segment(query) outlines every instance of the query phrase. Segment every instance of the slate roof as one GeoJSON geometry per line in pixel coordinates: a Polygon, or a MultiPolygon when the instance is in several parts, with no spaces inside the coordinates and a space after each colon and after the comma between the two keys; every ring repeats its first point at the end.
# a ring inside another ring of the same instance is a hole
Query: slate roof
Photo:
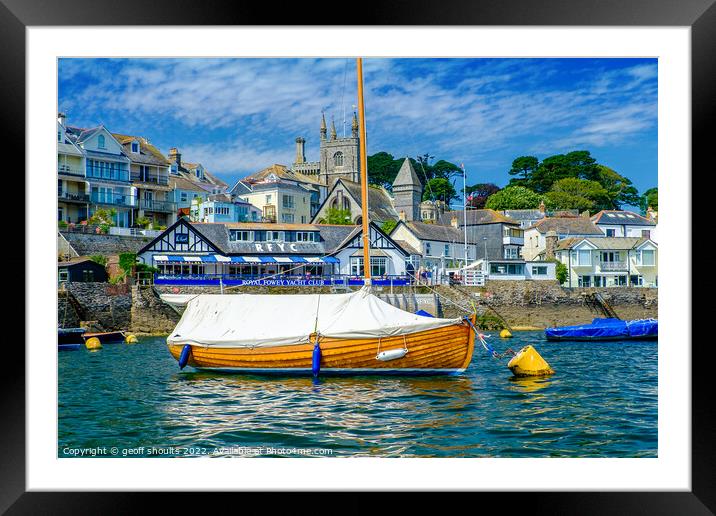
{"type": "Polygon", "coordinates": [[[464,232],[456,227],[436,224],[430,224],[414,221],[400,221],[398,225],[402,224],[418,238],[421,240],[429,240],[445,242],[449,242],[464,241],[464,232]]]}
{"type": "Polygon", "coordinates": [[[146,237],[133,237],[127,236],[94,234],[60,231],[61,235],[65,238],[74,251],[80,256],[105,255],[117,255],[123,253],[136,253],[153,239],[146,237]]]}
{"type": "Polygon", "coordinates": [[[199,183],[191,180],[182,175],[170,174],[169,177],[169,185],[174,189],[178,189],[190,191],[195,191],[205,193],[212,191],[212,185],[207,183],[199,183]]]}
{"type": "Polygon", "coordinates": [[[241,180],[242,181],[248,183],[253,183],[262,181],[272,174],[276,175],[280,179],[305,183],[316,186],[325,186],[321,181],[314,177],[290,170],[285,165],[275,164],[248,176],[241,180]]]}
{"type": "Polygon", "coordinates": [[[541,233],[544,234],[552,230],[561,235],[569,234],[572,235],[603,235],[603,233],[590,219],[583,217],[560,217],[558,218],[545,218],[537,222],[528,229],[535,229],[541,233]]]}
{"type": "Polygon", "coordinates": [[[500,212],[504,215],[517,221],[526,220],[537,220],[542,219],[547,215],[538,209],[517,209],[515,210],[503,210],[500,212]]]}
{"type": "Polygon", "coordinates": [[[656,223],[636,213],[630,211],[614,210],[602,210],[590,218],[596,224],[625,225],[652,226],[652,227],[657,225],[656,223]]]}
{"type": "Polygon", "coordinates": [[[585,240],[594,245],[597,249],[612,250],[629,250],[638,247],[645,242],[650,241],[650,239],[641,237],[611,237],[589,238],[570,237],[561,240],[557,243],[556,250],[565,250],[570,249],[579,243],[585,240]]]}
{"type": "Polygon", "coordinates": [[[420,251],[419,251],[407,242],[408,241],[394,239],[394,242],[400,246],[405,252],[411,255],[421,255],[420,251]]]}
{"type": "MultiPolygon", "coordinates": [[[[467,210],[467,226],[496,223],[502,223],[518,225],[517,221],[494,210],[488,209],[478,209],[474,210],[467,210]]],[[[462,226],[464,219],[463,210],[444,212],[438,219],[438,223],[442,225],[450,225],[452,217],[455,216],[458,218],[458,224],[462,226]]]]}
{"type": "Polygon", "coordinates": [[[406,157],[395,179],[392,184],[394,186],[405,186],[420,185],[422,184],[419,179],[409,159],[406,157]]]}
{"type": "MultiPolygon", "coordinates": [[[[220,252],[227,255],[236,254],[257,254],[255,243],[262,244],[266,250],[266,244],[272,244],[273,248],[269,253],[276,254],[309,254],[324,255],[329,254],[336,250],[349,234],[355,230],[357,226],[322,225],[316,224],[283,224],[261,223],[193,223],[189,225],[216,246],[220,252]],[[234,242],[229,240],[229,229],[262,230],[272,230],[319,231],[321,238],[321,242],[302,242],[298,251],[291,250],[289,245],[285,245],[283,252],[276,243],[266,242],[234,242]]],[[[265,250],[262,254],[267,254],[265,250]]]]}
{"type": "Polygon", "coordinates": [[[115,133],[111,133],[123,147],[124,151],[133,162],[141,163],[163,167],[167,167],[170,163],[164,155],[145,138],[137,136],[127,135],[115,133]],[[139,153],[133,153],[131,150],[131,144],[134,140],[140,143],[139,153]]]}
{"type": "MultiPolygon", "coordinates": [[[[380,187],[369,186],[367,190],[368,196],[368,201],[369,219],[378,222],[383,222],[390,219],[394,220],[398,220],[399,216],[392,204],[392,200],[387,191],[380,187]]],[[[359,206],[361,206],[361,184],[340,178],[334,186],[334,190],[340,181],[359,206]]]]}

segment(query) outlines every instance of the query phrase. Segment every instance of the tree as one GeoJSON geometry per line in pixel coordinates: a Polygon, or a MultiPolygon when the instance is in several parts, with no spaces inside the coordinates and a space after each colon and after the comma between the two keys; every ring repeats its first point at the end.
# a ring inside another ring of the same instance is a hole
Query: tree
{"type": "Polygon", "coordinates": [[[605,209],[621,209],[623,205],[639,207],[641,199],[636,188],[632,184],[631,180],[621,175],[612,169],[603,165],[598,165],[597,181],[609,192],[610,201],[610,207],[605,209]]]}
{"type": "Polygon", "coordinates": [[[643,194],[640,199],[640,205],[642,213],[646,214],[648,208],[651,207],[653,210],[658,211],[658,187],[654,187],[647,190],[643,194]]]}
{"type": "Polygon", "coordinates": [[[368,183],[384,187],[387,189],[392,189],[392,184],[396,177],[403,160],[397,160],[389,153],[382,151],[367,157],[368,177],[368,183]]]}
{"type": "Polygon", "coordinates": [[[452,183],[448,179],[442,178],[434,178],[429,180],[423,192],[423,200],[441,200],[449,205],[451,200],[459,198],[458,197],[457,193],[452,183]]]}
{"type": "Polygon", "coordinates": [[[545,204],[548,209],[576,209],[580,211],[588,210],[592,212],[611,208],[612,202],[609,193],[599,182],[575,178],[565,178],[554,183],[551,190],[545,196],[545,204]]]}
{"type": "Polygon", "coordinates": [[[384,221],[382,225],[381,226],[382,231],[387,234],[391,234],[389,233],[396,227],[398,223],[396,220],[392,219],[387,219],[389,220],[384,221]]]}
{"type": "Polygon", "coordinates": [[[454,164],[450,162],[444,160],[440,160],[429,167],[430,177],[433,178],[440,178],[448,180],[452,177],[462,175],[463,172],[461,168],[454,164]]]}
{"type": "Polygon", "coordinates": [[[541,196],[525,187],[517,186],[509,186],[496,193],[489,196],[485,205],[486,208],[496,210],[519,209],[534,209],[538,207],[541,200],[541,196]]]}
{"type": "Polygon", "coordinates": [[[555,271],[555,275],[560,285],[564,284],[566,282],[568,274],[568,270],[566,265],[560,261],[556,259],[551,259],[552,262],[556,263],[555,271]]]}
{"type": "Polygon", "coordinates": [[[466,204],[470,207],[480,209],[484,208],[488,197],[500,191],[499,187],[492,183],[481,183],[466,187],[466,192],[468,196],[466,204]]]}
{"type": "Polygon", "coordinates": [[[524,177],[520,179],[512,179],[509,185],[522,185],[538,193],[545,193],[551,189],[553,183],[562,179],[571,177],[592,180],[597,179],[599,171],[597,161],[591,156],[590,151],[573,151],[569,153],[551,156],[546,158],[533,170],[525,169],[524,177]]]}
{"type": "Polygon", "coordinates": [[[90,255],[90,260],[104,267],[106,267],[107,263],[107,257],[103,255],[90,255]]]}
{"type": "Polygon", "coordinates": [[[87,223],[94,225],[107,226],[115,226],[114,218],[117,212],[113,208],[108,210],[103,208],[97,208],[87,223]]]}
{"type": "Polygon", "coordinates": [[[539,162],[537,158],[533,156],[522,156],[517,158],[513,161],[512,166],[508,173],[513,176],[522,175],[522,180],[528,180],[531,174],[534,173],[538,166],[539,162]]]}
{"type": "Polygon", "coordinates": [[[326,215],[325,222],[323,222],[327,224],[342,225],[351,225],[351,211],[348,209],[328,208],[326,215]]]}

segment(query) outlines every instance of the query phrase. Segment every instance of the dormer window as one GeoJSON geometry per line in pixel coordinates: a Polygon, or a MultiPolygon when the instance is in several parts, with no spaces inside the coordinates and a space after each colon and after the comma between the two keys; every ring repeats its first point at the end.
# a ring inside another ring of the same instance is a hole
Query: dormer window
{"type": "Polygon", "coordinates": [[[104,135],[99,135],[98,138],[98,147],[104,149],[106,144],[104,135]]]}
{"type": "Polygon", "coordinates": [[[138,142],[134,141],[132,142],[131,143],[131,152],[134,153],[139,153],[140,150],[140,146],[138,142]]]}
{"type": "Polygon", "coordinates": [[[196,170],[196,177],[200,179],[202,178],[203,174],[203,173],[202,169],[198,168],[196,170]]]}

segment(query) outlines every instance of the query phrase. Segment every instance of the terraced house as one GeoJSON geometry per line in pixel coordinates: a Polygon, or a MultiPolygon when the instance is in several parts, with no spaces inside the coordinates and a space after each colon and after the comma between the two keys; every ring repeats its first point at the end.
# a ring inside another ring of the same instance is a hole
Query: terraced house
{"type": "Polygon", "coordinates": [[[658,287],[658,246],[652,239],[637,237],[598,237],[596,238],[568,238],[558,242],[555,251],[556,258],[568,267],[568,287],[617,287],[621,286],[658,287]]]}
{"type": "Polygon", "coordinates": [[[121,143],[124,153],[130,160],[130,177],[132,185],[135,189],[137,201],[134,216],[134,221],[146,219],[154,226],[167,226],[173,224],[176,220],[177,207],[173,199],[173,193],[169,181],[169,174],[170,164],[166,157],[144,137],[135,136],[113,133],[114,138],[121,143]]]}
{"type": "Polygon", "coordinates": [[[76,148],[81,149],[84,159],[85,167],[84,171],[90,200],[87,204],[87,218],[91,217],[97,209],[102,208],[113,210],[115,225],[121,227],[131,227],[134,223],[134,210],[137,206],[136,197],[136,190],[132,185],[130,174],[130,159],[124,154],[123,145],[102,125],[88,129],[69,126],[65,126],[65,136],[76,148]]]}
{"type": "Polygon", "coordinates": [[[89,192],[89,183],[86,179],[86,166],[84,152],[67,136],[64,124],[65,116],[60,112],[57,121],[57,151],[58,193],[58,221],[63,221],[69,223],[77,223],[88,218],[90,197],[89,192]]]}

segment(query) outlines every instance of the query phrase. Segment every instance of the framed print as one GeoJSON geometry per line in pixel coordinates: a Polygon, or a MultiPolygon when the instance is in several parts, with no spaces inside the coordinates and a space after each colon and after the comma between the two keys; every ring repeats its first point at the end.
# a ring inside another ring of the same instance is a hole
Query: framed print
{"type": "Polygon", "coordinates": [[[714,114],[716,8],[710,2],[543,3],[538,11],[531,2],[382,5],[354,18],[352,26],[316,25],[308,11],[266,13],[254,6],[151,4],[74,1],[60,6],[5,0],[0,5],[3,119],[12,121],[11,138],[25,172],[24,245],[8,245],[13,270],[25,250],[25,347],[7,345],[3,403],[6,418],[2,505],[10,514],[62,510],[112,512],[115,497],[74,491],[468,491],[479,496],[496,491],[563,512],[713,512],[713,409],[707,399],[706,343],[692,329],[692,215],[692,170],[708,169],[707,126],[714,114]],[[43,174],[55,166],[58,190],[43,174]],[[658,219],[658,186],[662,185],[662,218],[658,219]]]}

